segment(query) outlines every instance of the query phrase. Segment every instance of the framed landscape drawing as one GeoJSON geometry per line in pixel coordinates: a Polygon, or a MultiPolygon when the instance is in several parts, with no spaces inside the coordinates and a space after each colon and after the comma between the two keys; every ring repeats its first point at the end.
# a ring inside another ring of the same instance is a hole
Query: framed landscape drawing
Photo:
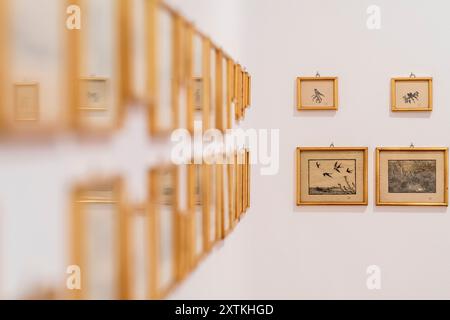
{"type": "Polygon", "coordinates": [[[433,91],[432,86],[432,78],[421,77],[423,78],[410,77],[408,78],[395,78],[391,80],[391,101],[392,111],[432,111],[432,95],[433,91]]]}
{"type": "Polygon", "coordinates": [[[338,77],[318,77],[301,77],[297,78],[297,110],[338,110],[338,77]]]}
{"type": "Polygon", "coordinates": [[[297,188],[297,205],[367,205],[367,159],[368,149],[364,147],[298,147],[297,152],[296,174],[297,188]]]}
{"type": "Polygon", "coordinates": [[[448,148],[377,148],[376,153],[376,202],[378,206],[388,205],[395,206],[448,206],[448,148]]]}

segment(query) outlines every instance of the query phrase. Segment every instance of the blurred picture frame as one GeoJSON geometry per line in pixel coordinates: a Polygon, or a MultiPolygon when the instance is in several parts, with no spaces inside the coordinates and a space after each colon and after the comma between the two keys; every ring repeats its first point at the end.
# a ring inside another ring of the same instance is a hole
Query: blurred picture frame
{"type": "Polygon", "coordinates": [[[192,56],[192,60],[188,65],[187,69],[191,77],[188,88],[188,107],[187,128],[192,134],[194,131],[194,121],[201,123],[201,129],[206,130],[216,124],[210,120],[214,113],[214,100],[212,97],[213,88],[216,79],[212,77],[215,70],[215,65],[211,63],[214,61],[211,57],[211,53],[213,49],[210,39],[194,31],[191,27],[189,39],[191,44],[188,46],[189,52],[189,56],[192,56]]]}
{"type": "Polygon", "coordinates": [[[193,161],[189,165],[188,178],[189,190],[189,212],[191,219],[190,231],[191,235],[191,243],[193,250],[190,258],[192,267],[197,266],[200,261],[205,257],[208,252],[210,221],[208,206],[209,202],[208,178],[207,167],[205,163],[196,163],[193,161]]]}
{"type": "Polygon", "coordinates": [[[409,148],[401,147],[380,147],[376,149],[376,206],[448,206],[448,148],[436,147],[409,148]]]}
{"type": "Polygon", "coordinates": [[[15,121],[24,122],[39,122],[40,104],[40,96],[39,92],[40,90],[38,82],[26,82],[22,83],[14,83],[14,117],[15,121]]]}
{"type": "Polygon", "coordinates": [[[128,254],[128,235],[127,204],[125,200],[125,194],[123,181],[121,177],[93,179],[89,182],[80,184],[75,187],[72,194],[71,229],[71,265],[79,266],[83,273],[81,280],[81,290],[74,290],[70,294],[73,298],[86,300],[95,299],[127,299],[131,296],[129,291],[128,254]]]}
{"type": "Polygon", "coordinates": [[[226,60],[226,129],[231,129],[233,126],[233,121],[235,117],[235,64],[231,58],[227,57],[226,60]]]}
{"type": "Polygon", "coordinates": [[[433,109],[433,77],[419,77],[411,76],[413,77],[393,78],[391,80],[391,110],[395,112],[422,111],[427,111],[431,112],[433,109]]]}
{"type": "Polygon", "coordinates": [[[243,115],[243,73],[242,66],[239,64],[235,64],[234,71],[234,86],[235,116],[235,121],[238,122],[242,119],[243,115]]]}
{"type": "Polygon", "coordinates": [[[149,250],[150,262],[149,269],[150,281],[149,288],[150,298],[155,299],[164,299],[175,287],[179,279],[179,230],[180,218],[177,212],[177,170],[176,166],[168,165],[170,166],[159,166],[154,168],[149,171],[149,225],[149,250]]]}
{"type": "Polygon", "coordinates": [[[227,236],[235,227],[237,223],[237,194],[236,189],[237,191],[236,184],[236,170],[237,166],[236,161],[236,156],[235,152],[231,152],[233,153],[226,154],[227,158],[226,164],[227,182],[226,186],[228,195],[228,211],[226,214],[226,218],[228,221],[228,227],[226,231],[227,236]]]}
{"type": "Polygon", "coordinates": [[[147,100],[149,106],[148,113],[148,125],[150,135],[154,137],[164,137],[170,135],[176,128],[187,128],[190,120],[193,102],[190,96],[192,88],[191,80],[192,76],[192,28],[183,18],[161,1],[153,0],[148,2],[146,21],[148,64],[148,76],[146,94],[150,95],[147,100]]]}
{"type": "Polygon", "coordinates": [[[296,150],[296,198],[297,206],[314,205],[357,205],[366,206],[368,203],[367,171],[368,173],[368,148],[364,147],[298,147],[296,150]]]}
{"type": "Polygon", "coordinates": [[[297,110],[301,111],[306,110],[331,110],[338,111],[338,77],[325,77],[317,76],[315,77],[297,77],[297,110]]]}
{"type": "Polygon", "coordinates": [[[238,222],[241,218],[243,211],[243,178],[242,174],[243,170],[243,165],[242,150],[237,150],[235,156],[235,169],[236,181],[235,185],[236,199],[236,218],[238,222]]]}
{"type": "Polygon", "coordinates": [[[102,27],[94,29],[90,27],[90,19],[94,19],[98,12],[95,10],[104,10],[103,6],[96,6],[88,0],[74,0],[69,4],[79,6],[83,13],[83,23],[84,27],[76,32],[70,29],[66,32],[68,41],[67,56],[67,85],[68,105],[71,127],[81,133],[111,133],[121,127],[125,120],[125,112],[127,103],[132,99],[130,67],[130,51],[129,32],[131,9],[131,2],[127,1],[112,0],[108,3],[111,8],[112,16],[107,16],[105,22],[117,27],[108,35],[102,35],[102,39],[109,36],[109,42],[97,41],[98,45],[111,45],[104,49],[112,55],[109,60],[111,64],[101,69],[96,69],[88,62],[94,59],[96,53],[104,50],[92,50],[90,39],[101,36],[95,33],[102,27]],[[103,85],[106,78],[108,87],[107,96],[102,98],[103,105],[90,106],[93,102],[86,97],[85,89],[97,85],[103,85]]]}

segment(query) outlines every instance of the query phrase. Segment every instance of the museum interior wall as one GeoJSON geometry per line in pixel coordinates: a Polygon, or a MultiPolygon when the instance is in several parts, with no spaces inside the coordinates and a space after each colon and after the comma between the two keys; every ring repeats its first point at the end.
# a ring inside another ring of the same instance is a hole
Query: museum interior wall
{"type": "MultiPolygon", "coordinates": [[[[450,218],[447,207],[381,207],[375,205],[375,147],[448,147],[450,140],[450,111],[447,99],[450,78],[447,12],[420,0],[377,1],[381,14],[381,29],[372,30],[367,27],[367,8],[375,3],[366,0],[341,2],[330,0],[307,1],[293,0],[167,0],[166,2],[204,32],[250,72],[252,77],[252,106],[242,122],[233,124],[242,129],[278,130],[279,142],[273,143],[270,150],[258,149],[251,152],[272,153],[274,170],[267,172],[267,164],[255,163],[251,171],[251,207],[232,233],[216,245],[202,261],[166,298],[171,299],[334,299],[450,298],[450,232],[450,218]],[[327,147],[332,144],[338,147],[368,147],[368,206],[296,206],[296,147],[327,147]],[[392,113],[390,103],[390,78],[407,77],[412,73],[420,77],[433,77],[434,95],[432,112],[392,113]],[[339,111],[298,111],[296,103],[296,77],[315,76],[317,72],[322,76],[339,77],[339,111]],[[368,290],[367,283],[369,266],[377,266],[381,272],[381,290],[368,290]]],[[[147,197],[148,171],[169,160],[171,148],[160,139],[149,137],[146,110],[132,105],[121,128],[112,135],[91,137],[61,135],[50,138],[38,134],[26,139],[20,136],[0,137],[0,297],[19,298],[39,296],[66,283],[69,257],[69,215],[65,214],[70,208],[74,181],[83,181],[92,176],[111,177],[120,172],[125,181],[130,203],[144,204],[147,197]]],[[[108,70],[109,59],[99,58],[92,63],[100,74],[108,70]]],[[[55,14],[52,10],[36,6],[36,10],[43,16],[55,14]]],[[[58,101],[45,101],[55,113],[58,101]]],[[[39,45],[31,43],[31,49],[40,54],[39,45]]],[[[48,89],[55,89],[59,81],[55,78],[48,89]]],[[[52,31],[53,20],[46,20],[47,29],[52,31]]],[[[104,17],[93,22],[105,26],[104,17]]],[[[104,44],[90,40],[92,46],[104,44]]],[[[23,32],[19,23],[15,31],[23,32]]]]}

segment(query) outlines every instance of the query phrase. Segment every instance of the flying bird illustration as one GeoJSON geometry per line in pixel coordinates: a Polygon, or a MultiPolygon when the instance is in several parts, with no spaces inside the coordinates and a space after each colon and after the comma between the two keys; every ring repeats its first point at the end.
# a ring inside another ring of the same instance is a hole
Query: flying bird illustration
{"type": "Polygon", "coordinates": [[[323,176],[326,177],[333,178],[332,175],[332,173],[325,172],[324,174],[323,172],[323,176]]]}
{"type": "Polygon", "coordinates": [[[349,169],[351,168],[347,168],[346,172],[348,173],[352,173],[354,171],[349,169]]]}
{"type": "Polygon", "coordinates": [[[342,164],[340,164],[337,162],[335,162],[334,166],[334,170],[338,172],[339,173],[341,173],[340,169],[342,168],[342,164]]]}
{"type": "Polygon", "coordinates": [[[316,167],[320,169],[320,163],[318,162],[316,162],[316,167]]]}

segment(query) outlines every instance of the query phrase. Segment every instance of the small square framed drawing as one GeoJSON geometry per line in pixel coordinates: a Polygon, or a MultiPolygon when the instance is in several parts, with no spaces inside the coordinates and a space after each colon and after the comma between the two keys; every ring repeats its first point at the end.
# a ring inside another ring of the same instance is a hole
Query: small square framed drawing
{"type": "Polygon", "coordinates": [[[305,205],[367,205],[368,194],[367,189],[367,165],[368,149],[364,147],[297,147],[296,158],[296,198],[298,206],[305,205]]]}
{"type": "Polygon", "coordinates": [[[108,82],[107,78],[91,77],[86,78],[82,78],[80,82],[80,110],[87,111],[107,111],[107,104],[108,94],[107,90],[108,82]]]}
{"type": "Polygon", "coordinates": [[[338,110],[338,77],[318,77],[301,77],[297,78],[297,110],[338,110]]]}
{"type": "Polygon", "coordinates": [[[377,148],[376,153],[376,204],[379,206],[448,206],[448,148],[377,148]]]}
{"type": "Polygon", "coordinates": [[[407,78],[395,78],[391,79],[391,107],[393,112],[402,111],[432,111],[433,97],[433,85],[431,77],[411,77],[407,78]]]}
{"type": "Polygon", "coordinates": [[[16,121],[39,121],[39,84],[36,82],[30,82],[28,83],[18,83],[14,84],[14,112],[16,121]]]}

